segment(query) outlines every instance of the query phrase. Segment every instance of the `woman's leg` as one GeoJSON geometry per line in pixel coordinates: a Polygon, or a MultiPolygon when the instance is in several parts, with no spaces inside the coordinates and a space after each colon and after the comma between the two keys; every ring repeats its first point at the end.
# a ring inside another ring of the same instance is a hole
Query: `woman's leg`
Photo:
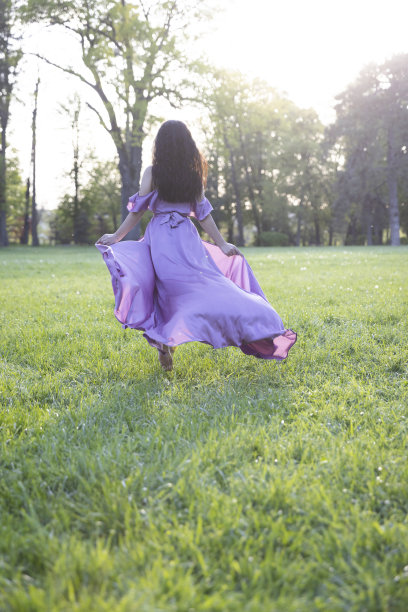
{"type": "Polygon", "coordinates": [[[173,367],[173,355],[177,347],[171,347],[161,343],[161,348],[158,348],[159,361],[162,367],[166,371],[171,371],[173,367]]]}

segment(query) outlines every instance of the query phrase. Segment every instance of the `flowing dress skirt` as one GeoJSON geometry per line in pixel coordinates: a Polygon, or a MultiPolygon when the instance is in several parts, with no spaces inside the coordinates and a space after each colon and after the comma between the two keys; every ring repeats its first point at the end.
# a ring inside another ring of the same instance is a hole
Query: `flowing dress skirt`
{"type": "Polygon", "coordinates": [[[237,255],[228,257],[217,247],[201,239],[194,225],[187,217],[176,212],[154,215],[147,228],[144,238],[139,241],[123,241],[110,246],[94,245],[100,250],[111,275],[115,302],[115,315],[122,326],[142,330],[147,341],[157,348],[161,343],[174,346],[193,341],[203,342],[218,348],[229,346],[237,346],[246,354],[265,359],[286,359],[289,350],[296,341],[296,332],[285,328],[280,317],[267,300],[246,259],[237,255]]]}

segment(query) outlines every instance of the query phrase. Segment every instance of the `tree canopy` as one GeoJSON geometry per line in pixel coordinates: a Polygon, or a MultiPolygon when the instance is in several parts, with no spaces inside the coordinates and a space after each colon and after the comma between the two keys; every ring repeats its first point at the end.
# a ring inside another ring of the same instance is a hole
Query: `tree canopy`
{"type": "MultiPolygon", "coordinates": [[[[355,81],[337,96],[336,121],[325,127],[314,110],[300,108],[272,86],[258,79],[252,80],[239,73],[205,65],[190,57],[191,24],[210,19],[209,3],[195,0],[148,0],[129,3],[124,0],[85,1],[29,0],[22,4],[0,0],[2,9],[0,27],[0,113],[2,134],[0,164],[0,244],[8,244],[7,225],[19,218],[26,228],[12,229],[12,240],[21,235],[24,243],[28,224],[29,185],[17,191],[24,200],[18,206],[7,188],[7,180],[16,181],[15,171],[6,159],[6,135],[12,97],[21,51],[17,33],[19,20],[26,24],[35,22],[70,32],[80,54],[79,65],[58,64],[55,57],[36,55],[43,61],[86,85],[90,95],[84,102],[111,138],[117,153],[117,173],[110,164],[93,161],[94,173],[86,179],[81,175],[82,154],[78,148],[79,127],[74,103],[67,106],[77,135],[72,164],[73,190],[63,196],[54,220],[54,236],[57,241],[86,243],[94,239],[99,228],[103,233],[127,214],[128,197],[138,190],[142,164],[142,145],[155,120],[153,101],[160,100],[173,107],[187,108],[191,104],[200,105],[209,169],[207,192],[215,207],[215,216],[231,243],[261,245],[382,244],[398,245],[408,225],[408,54],[400,54],[380,64],[371,64],[363,68],[355,81]],[[25,211],[22,216],[7,213],[10,209],[25,211]],[[93,198],[104,202],[97,213],[93,198]],[[110,203],[103,198],[108,192],[110,203]]],[[[140,234],[136,231],[128,237],[137,238],[140,234]]]]}
{"type": "Polygon", "coordinates": [[[163,2],[152,1],[129,3],[124,0],[87,0],[83,1],[29,0],[23,11],[24,19],[28,22],[40,21],[51,26],[68,29],[75,37],[81,50],[82,70],[78,70],[69,65],[57,65],[51,58],[43,57],[44,61],[75,77],[87,85],[97,95],[97,103],[88,101],[88,106],[97,116],[101,125],[111,137],[117,150],[122,187],[122,218],[127,214],[126,206],[130,195],[138,190],[142,160],[142,145],[150,119],[149,106],[154,99],[161,98],[176,106],[187,97],[191,96],[191,74],[195,69],[195,63],[189,58],[184,44],[189,37],[193,20],[209,19],[209,14],[206,3],[189,0],[170,0],[163,2]]]}

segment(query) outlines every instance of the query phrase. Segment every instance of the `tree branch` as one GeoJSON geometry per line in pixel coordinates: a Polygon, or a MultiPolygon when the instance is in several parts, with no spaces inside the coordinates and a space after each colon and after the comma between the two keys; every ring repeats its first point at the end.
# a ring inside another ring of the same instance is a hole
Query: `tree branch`
{"type": "Polygon", "coordinates": [[[103,103],[108,114],[111,126],[111,130],[108,130],[112,137],[118,150],[124,148],[124,144],[122,139],[121,130],[118,124],[114,108],[112,103],[107,97],[103,88],[99,73],[95,65],[90,60],[85,48],[84,39],[86,37],[91,47],[93,46],[93,41],[90,37],[88,32],[81,35],[82,58],[85,65],[91,72],[96,83],[91,86],[98,94],[103,103]]]}
{"type": "Polygon", "coordinates": [[[106,124],[100,112],[88,102],[86,102],[86,104],[89,108],[95,112],[98,117],[101,124],[108,133],[111,133],[109,128],[106,124]]]}
{"type": "Polygon", "coordinates": [[[28,52],[27,55],[32,55],[59,69],[78,78],[83,82],[92,88],[96,90],[96,85],[89,81],[79,73],[68,67],[64,67],[51,61],[37,53],[28,52]]]}
{"type": "Polygon", "coordinates": [[[111,102],[107,97],[103,89],[101,81],[98,73],[95,67],[89,62],[87,62],[86,58],[83,58],[84,62],[87,67],[92,73],[95,80],[95,84],[93,87],[98,94],[102,101],[108,114],[111,125],[111,129],[109,130],[116,144],[117,148],[122,148],[123,144],[120,127],[117,122],[116,115],[113,106],[111,102]]]}
{"type": "Polygon", "coordinates": [[[118,148],[123,147],[123,143],[121,138],[120,129],[117,123],[116,116],[112,104],[108,99],[103,90],[98,73],[95,68],[84,59],[84,63],[91,72],[95,79],[95,84],[88,80],[82,75],[71,68],[66,68],[47,59],[39,54],[30,52],[29,55],[35,56],[49,64],[61,70],[78,78],[97,92],[100,98],[101,98],[108,113],[111,124],[111,129],[108,128],[102,118],[99,112],[88,103],[86,104],[97,113],[100,119],[102,124],[105,128],[113,137],[118,148]]]}
{"type": "Polygon", "coordinates": [[[142,8],[143,13],[147,23],[149,22],[149,18],[150,8],[148,9],[146,9],[142,0],[139,0],[140,4],[142,8]]]}

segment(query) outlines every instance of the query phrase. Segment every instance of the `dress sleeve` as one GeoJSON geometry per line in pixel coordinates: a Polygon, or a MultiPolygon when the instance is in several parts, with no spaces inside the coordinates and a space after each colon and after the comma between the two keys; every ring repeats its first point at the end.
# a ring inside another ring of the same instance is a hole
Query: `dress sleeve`
{"type": "Polygon", "coordinates": [[[204,197],[201,201],[196,204],[195,208],[194,215],[198,221],[201,221],[210,214],[213,209],[212,205],[206,197],[204,197]]]}
{"type": "Polygon", "coordinates": [[[135,212],[146,211],[149,207],[150,204],[154,201],[157,194],[156,190],[154,190],[143,196],[141,196],[137,193],[131,196],[128,201],[127,208],[129,212],[135,212]]]}

